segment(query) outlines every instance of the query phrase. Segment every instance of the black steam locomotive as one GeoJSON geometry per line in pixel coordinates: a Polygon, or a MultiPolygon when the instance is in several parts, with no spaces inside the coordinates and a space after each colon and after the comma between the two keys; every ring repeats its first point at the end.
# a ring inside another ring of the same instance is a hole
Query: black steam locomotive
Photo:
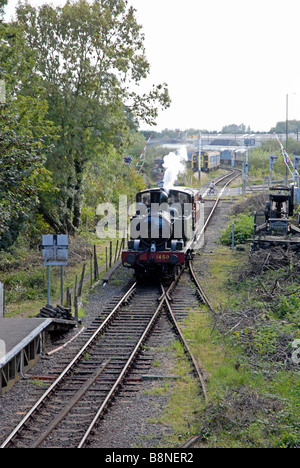
{"type": "Polygon", "coordinates": [[[124,266],[135,270],[136,278],[140,279],[150,274],[175,277],[178,270],[191,256],[194,250],[199,247],[203,233],[202,229],[204,222],[204,212],[201,193],[197,190],[181,187],[171,189],[168,193],[162,188],[151,189],[140,192],[136,195],[136,212],[130,222],[130,238],[127,249],[122,251],[122,262],[124,266]]]}

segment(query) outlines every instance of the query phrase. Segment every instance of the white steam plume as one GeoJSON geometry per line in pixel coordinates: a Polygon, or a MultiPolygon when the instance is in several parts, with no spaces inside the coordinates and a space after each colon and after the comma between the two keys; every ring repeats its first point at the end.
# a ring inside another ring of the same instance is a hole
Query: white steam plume
{"type": "Polygon", "coordinates": [[[179,175],[180,174],[184,173],[186,169],[185,162],[188,161],[188,157],[186,147],[181,147],[176,153],[172,152],[165,156],[163,166],[166,170],[164,178],[164,188],[167,192],[173,187],[179,175]]]}

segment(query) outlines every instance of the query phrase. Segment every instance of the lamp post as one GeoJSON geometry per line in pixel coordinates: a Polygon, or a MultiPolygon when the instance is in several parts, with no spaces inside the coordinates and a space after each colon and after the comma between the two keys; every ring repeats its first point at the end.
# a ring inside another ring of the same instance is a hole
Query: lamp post
{"type": "MultiPolygon", "coordinates": [[[[285,147],[287,154],[288,152],[288,123],[289,103],[289,95],[287,92],[286,97],[286,149],[285,147]]],[[[286,185],[288,185],[288,168],[286,164],[286,185]]],[[[294,95],[297,93],[291,93],[294,95]]]]}
{"type": "MultiPolygon", "coordinates": [[[[288,152],[288,106],[289,102],[288,94],[286,94],[286,152],[288,152]]],[[[285,182],[287,186],[288,184],[288,172],[287,163],[286,166],[286,180],[285,182]]]]}
{"type": "Polygon", "coordinates": [[[286,94],[286,150],[288,153],[288,116],[289,100],[289,96],[290,95],[286,94]]]}
{"type": "Polygon", "coordinates": [[[199,184],[201,181],[201,159],[202,143],[202,135],[200,131],[199,136],[199,148],[198,165],[198,178],[199,184]]]}

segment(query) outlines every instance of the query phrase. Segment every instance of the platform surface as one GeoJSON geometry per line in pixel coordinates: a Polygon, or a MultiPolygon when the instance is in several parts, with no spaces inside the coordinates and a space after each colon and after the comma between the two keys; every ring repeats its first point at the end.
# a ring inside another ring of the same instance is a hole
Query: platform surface
{"type": "Polygon", "coordinates": [[[7,364],[11,359],[52,323],[52,319],[38,319],[34,318],[30,319],[26,318],[4,318],[0,320],[0,368],[7,364]]]}

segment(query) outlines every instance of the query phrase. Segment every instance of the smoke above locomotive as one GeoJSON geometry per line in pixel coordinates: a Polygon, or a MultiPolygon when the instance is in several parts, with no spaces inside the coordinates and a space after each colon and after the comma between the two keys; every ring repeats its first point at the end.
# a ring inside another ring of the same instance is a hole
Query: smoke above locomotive
{"type": "Polygon", "coordinates": [[[164,176],[163,187],[167,193],[173,187],[179,176],[179,175],[184,173],[186,169],[186,165],[185,164],[188,160],[188,156],[187,152],[186,147],[182,147],[176,152],[171,152],[167,155],[164,158],[163,168],[166,170],[164,176]]]}

